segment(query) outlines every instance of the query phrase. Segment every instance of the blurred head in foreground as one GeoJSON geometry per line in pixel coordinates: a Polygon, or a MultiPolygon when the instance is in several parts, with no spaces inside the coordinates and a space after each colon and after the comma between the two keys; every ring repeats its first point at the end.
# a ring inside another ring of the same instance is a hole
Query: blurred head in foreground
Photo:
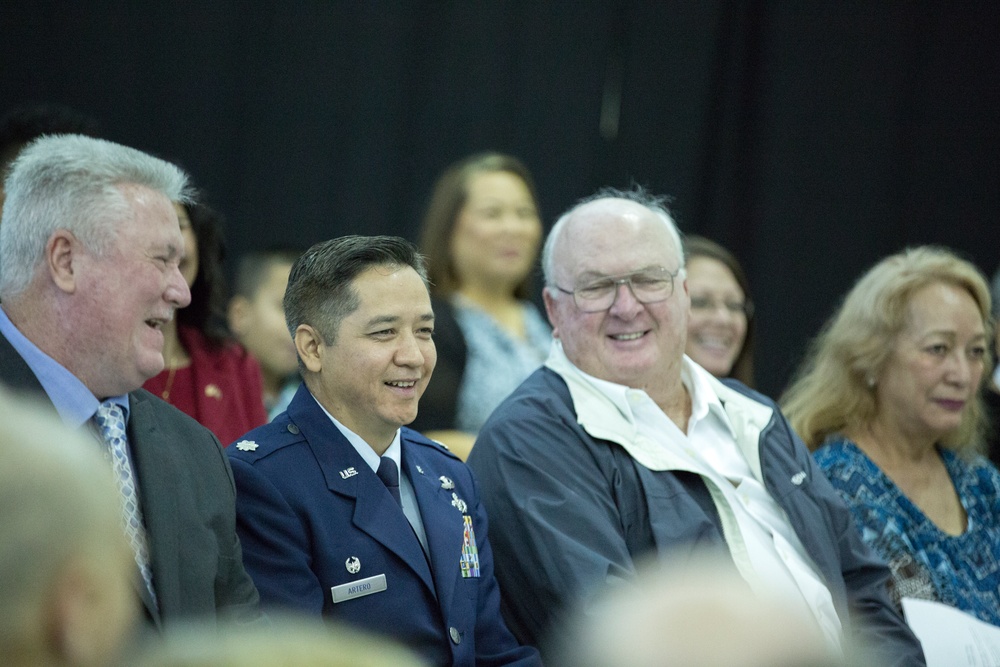
{"type": "Polygon", "coordinates": [[[64,427],[54,412],[47,411],[0,388],[0,596],[0,653],[4,665],[53,665],[98,666],[113,661],[137,613],[137,598],[132,586],[134,561],[120,525],[121,510],[109,463],[101,459],[99,443],[64,427]]]}
{"type": "Polygon", "coordinates": [[[136,663],[138,667],[429,667],[409,652],[387,639],[370,635],[354,628],[347,629],[317,620],[294,617],[274,618],[270,627],[250,626],[226,626],[210,629],[193,625],[178,628],[136,663]]]}
{"type": "Polygon", "coordinates": [[[731,564],[715,554],[707,552],[696,565],[666,561],[648,563],[640,570],[634,582],[610,589],[604,597],[576,617],[557,640],[557,667],[839,667],[865,664],[840,655],[826,643],[816,624],[774,599],[765,600],[754,594],[731,564]]]}

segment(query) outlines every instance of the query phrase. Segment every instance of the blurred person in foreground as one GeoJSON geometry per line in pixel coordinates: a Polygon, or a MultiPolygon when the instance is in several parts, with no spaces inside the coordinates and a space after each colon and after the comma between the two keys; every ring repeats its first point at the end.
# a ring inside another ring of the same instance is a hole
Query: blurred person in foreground
{"type": "Polygon", "coordinates": [[[0,388],[0,597],[0,656],[5,667],[34,667],[38,665],[97,667],[115,662],[139,611],[132,587],[133,557],[120,528],[120,510],[110,469],[99,453],[99,445],[91,438],[65,428],[53,412],[0,388]]]}
{"type": "Polygon", "coordinates": [[[640,563],[634,581],[609,588],[588,609],[579,611],[555,638],[553,667],[879,667],[860,646],[847,645],[843,655],[829,646],[815,625],[782,600],[753,592],[725,556],[708,550],[691,561],[675,562],[670,558],[640,563]]]}
{"type": "Polygon", "coordinates": [[[163,327],[191,298],[178,266],[184,257],[184,242],[172,202],[186,198],[187,178],[177,167],[136,150],[101,140],[71,134],[40,138],[21,152],[7,179],[0,244],[0,383],[46,398],[69,427],[94,430],[106,448],[119,485],[123,522],[138,570],[136,592],[142,599],[146,617],[154,626],[195,615],[210,619],[221,613],[249,620],[259,617],[257,592],[243,567],[235,526],[235,490],[226,458],[216,437],[192,419],[139,387],[163,369],[163,327]]]}
{"type": "Polygon", "coordinates": [[[280,616],[271,618],[272,626],[265,628],[250,628],[228,625],[210,629],[195,625],[180,628],[167,634],[162,643],[155,645],[131,664],[136,667],[429,667],[426,663],[392,641],[354,629],[314,619],[280,616]]]}
{"type": "Polygon", "coordinates": [[[514,157],[497,153],[480,153],[449,166],[436,183],[422,225],[420,247],[426,257],[435,314],[435,341],[439,355],[436,374],[421,402],[421,410],[412,427],[445,444],[463,460],[467,458],[477,432],[495,407],[544,361],[550,342],[550,329],[533,302],[532,274],[536,265],[542,231],[534,182],[526,166],[514,157]]]}
{"type": "Polygon", "coordinates": [[[435,367],[434,320],[422,259],[410,243],[395,236],[347,236],[320,243],[305,252],[292,268],[284,300],[288,330],[293,334],[304,380],[287,411],[228,448],[237,487],[238,526],[246,564],[267,605],[335,619],[400,641],[436,666],[539,665],[535,649],[519,646],[502,620],[485,513],[469,468],[438,444],[407,428],[435,367]]]}
{"type": "Polygon", "coordinates": [[[1000,626],[1000,472],[981,455],[984,414],[979,393],[989,354],[990,297],[984,278],[973,265],[943,248],[919,247],[883,259],[859,279],[814,343],[796,379],[781,400],[785,414],[810,448],[816,460],[850,508],[864,539],[889,565],[893,575],[890,590],[897,604],[902,597],[930,598],[961,609],[986,621],[1000,626]]]}
{"type": "Polygon", "coordinates": [[[163,325],[165,369],[144,383],[143,388],[185,412],[214,433],[221,443],[229,443],[245,432],[265,423],[268,419],[263,404],[261,371],[256,359],[234,339],[226,320],[226,289],[223,268],[225,249],[222,215],[204,204],[175,202],[174,206],[185,243],[185,254],[179,268],[191,294],[190,304],[176,312],[176,317],[163,325]]]}
{"type": "Polygon", "coordinates": [[[607,189],[573,207],[556,222],[543,250],[544,297],[555,340],[550,358],[495,411],[482,430],[469,459],[490,516],[506,621],[522,642],[542,641],[562,612],[586,603],[607,582],[633,577],[636,558],[653,554],[677,553],[681,563],[701,545],[723,548],[754,591],[776,595],[816,626],[832,648],[857,633],[879,647],[891,665],[924,665],[921,647],[885,594],[889,570],[862,542],[843,503],[772,401],[734,381],[720,381],[684,355],[689,303],[679,232],[661,200],[642,192],[607,189]]]}
{"type": "Polygon", "coordinates": [[[743,269],[732,253],[714,241],[698,236],[686,236],[683,240],[685,252],[687,281],[691,303],[685,354],[717,378],[731,378],[753,388],[754,307],[749,292],[749,284],[743,269]]]}
{"type": "Polygon", "coordinates": [[[286,409],[300,383],[296,351],[286,326],[282,301],[292,266],[300,251],[275,249],[248,253],[238,262],[234,285],[234,293],[228,304],[228,319],[230,328],[239,341],[259,362],[263,381],[263,401],[269,421],[286,409]]]}

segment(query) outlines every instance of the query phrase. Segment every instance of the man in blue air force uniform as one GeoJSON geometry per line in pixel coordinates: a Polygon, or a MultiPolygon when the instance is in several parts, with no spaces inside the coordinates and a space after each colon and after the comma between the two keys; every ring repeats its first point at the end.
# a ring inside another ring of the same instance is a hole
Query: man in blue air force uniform
{"type": "Polygon", "coordinates": [[[228,449],[237,487],[237,522],[246,565],[266,604],[328,616],[398,639],[436,665],[540,665],[535,650],[519,646],[502,621],[485,514],[470,470],[441,446],[402,426],[412,421],[436,362],[431,308],[422,260],[409,243],[399,238],[351,236],[320,243],[305,253],[293,266],[284,299],[286,319],[295,342],[304,381],[288,409],[270,424],[252,431],[228,449]]]}

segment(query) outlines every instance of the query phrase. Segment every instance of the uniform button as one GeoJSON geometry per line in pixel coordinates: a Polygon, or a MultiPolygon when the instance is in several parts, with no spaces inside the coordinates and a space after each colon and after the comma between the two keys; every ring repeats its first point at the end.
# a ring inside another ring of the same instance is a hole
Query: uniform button
{"type": "Polygon", "coordinates": [[[287,427],[287,431],[291,433],[296,435],[300,433],[300,431],[298,427],[294,424],[289,424],[287,427]]]}
{"type": "Polygon", "coordinates": [[[454,644],[460,644],[461,640],[461,635],[458,630],[454,627],[449,627],[449,633],[450,637],[454,644]]]}

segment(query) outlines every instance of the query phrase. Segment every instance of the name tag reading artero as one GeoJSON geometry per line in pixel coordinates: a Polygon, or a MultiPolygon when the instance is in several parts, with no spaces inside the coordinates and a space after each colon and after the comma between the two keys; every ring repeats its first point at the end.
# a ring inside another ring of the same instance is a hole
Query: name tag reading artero
{"type": "Polygon", "coordinates": [[[331,587],[332,596],[334,604],[386,590],[387,588],[386,578],[384,574],[379,575],[340,585],[331,587]]]}

